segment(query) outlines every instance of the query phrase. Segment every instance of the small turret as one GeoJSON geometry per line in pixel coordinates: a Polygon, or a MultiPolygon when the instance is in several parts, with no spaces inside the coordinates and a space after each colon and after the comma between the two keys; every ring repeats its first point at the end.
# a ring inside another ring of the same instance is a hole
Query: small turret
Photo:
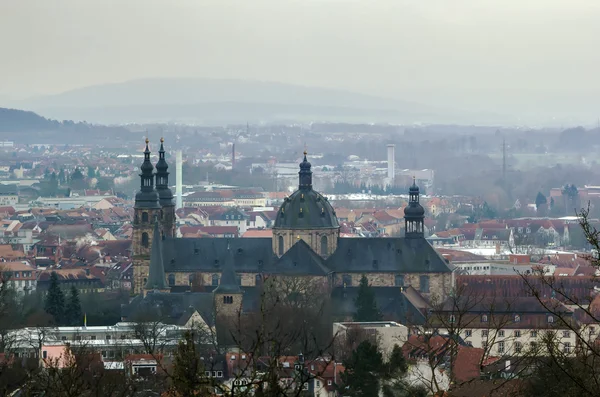
{"type": "Polygon", "coordinates": [[[405,238],[424,238],[424,214],[425,212],[419,201],[420,194],[418,186],[416,184],[416,180],[413,176],[413,184],[409,189],[409,201],[408,206],[404,209],[405,227],[405,238]]]}

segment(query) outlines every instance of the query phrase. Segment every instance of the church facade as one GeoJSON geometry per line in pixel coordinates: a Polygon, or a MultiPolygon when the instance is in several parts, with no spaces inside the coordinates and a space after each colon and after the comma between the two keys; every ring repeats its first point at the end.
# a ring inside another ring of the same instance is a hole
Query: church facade
{"type": "Polygon", "coordinates": [[[135,213],[133,227],[134,293],[142,294],[146,291],[179,292],[200,287],[217,292],[227,277],[228,289],[233,284],[243,289],[251,289],[260,284],[263,279],[270,276],[295,277],[327,283],[332,291],[339,290],[344,298],[350,296],[344,291],[351,291],[358,286],[360,278],[365,275],[373,287],[384,296],[412,287],[425,297],[435,295],[443,299],[449,294],[453,286],[453,272],[451,266],[424,238],[424,210],[419,201],[419,190],[414,182],[409,190],[409,206],[405,209],[406,235],[400,238],[340,238],[339,223],[334,209],[326,197],[313,189],[311,165],[305,153],[300,167],[298,189],[286,199],[279,209],[273,228],[273,238],[175,238],[176,224],[173,196],[168,186],[168,170],[162,138],[158,162],[155,168],[150,161],[150,151],[147,142],[140,174],[141,187],[135,198],[135,213]]]}

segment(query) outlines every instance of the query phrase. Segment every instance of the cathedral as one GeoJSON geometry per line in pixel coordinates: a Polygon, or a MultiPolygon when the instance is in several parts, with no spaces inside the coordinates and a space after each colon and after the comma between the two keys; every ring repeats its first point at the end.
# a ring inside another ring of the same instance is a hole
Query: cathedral
{"type": "Polygon", "coordinates": [[[234,295],[249,299],[263,278],[271,276],[310,278],[328,283],[332,292],[332,298],[338,298],[340,312],[353,311],[351,301],[363,274],[368,278],[384,313],[389,312],[390,316],[402,306],[403,292],[410,289],[427,298],[432,294],[445,299],[453,285],[453,274],[451,266],[424,238],[424,210],[420,203],[419,189],[414,182],[409,191],[409,203],[405,210],[405,238],[343,238],[338,235],[340,229],[335,210],[327,198],[313,189],[311,165],[305,152],[299,167],[299,188],[285,200],[279,209],[273,228],[273,238],[177,238],[175,211],[172,193],[168,186],[168,165],[165,159],[164,143],[161,138],[158,163],[153,167],[147,139],[143,162],[140,168],[141,187],[135,198],[135,211],[133,229],[134,293],[144,296],[149,292],[176,293],[201,289],[224,295],[217,300],[229,303],[234,295]]]}

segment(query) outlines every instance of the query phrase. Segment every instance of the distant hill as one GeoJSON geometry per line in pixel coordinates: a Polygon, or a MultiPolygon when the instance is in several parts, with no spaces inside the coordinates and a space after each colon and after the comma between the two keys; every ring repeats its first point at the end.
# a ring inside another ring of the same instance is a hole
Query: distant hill
{"type": "Polygon", "coordinates": [[[309,87],[270,82],[231,80],[190,79],[145,79],[112,84],[85,87],[56,95],[33,98],[19,102],[19,107],[34,110],[58,119],[66,118],[91,122],[110,123],[177,121],[212,124],[221,123],[272,121],[309,121],[418,122],[452,121],[454,112],[405,101],[384,98],[341,90],[309,87]]]}
{"type": "Polygon", "coordinates": [[[134,138],[130,132],[121,126],[112,126],[92,125],[87,123],[68,120],[58,121],[45,118],[33,112],[15,109],[0,108],[0,139],[13,141],[19,143],[79,143],[100,142],[104,144],[108,141],[117,148],[122,142],[134,138]]]}
{"type": "Polygon", "coordinates": [[[20,132],[46,130],[51,130],[58,129],[61,125],[56,121],[46,119],[33,112],[14,109],[0,108],[0,132],[20,132]]]}

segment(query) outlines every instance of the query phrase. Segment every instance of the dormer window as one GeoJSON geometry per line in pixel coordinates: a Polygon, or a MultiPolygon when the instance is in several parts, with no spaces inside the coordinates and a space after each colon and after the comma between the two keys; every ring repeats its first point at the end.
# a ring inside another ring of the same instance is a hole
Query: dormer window
{"type": "Polygon", "coordinates": [[[486,323],[488,322],[488,316],[485,314],[481,316],[481,322],[486,323]]]}
{"type": "Polygon", "coordinates": [[[515,315],[514,317],[514,321],[515,323],[520,322],[520,315],[515,315]]]}
{"type": "Polygon", "coordinates": [[[547,322],[550,323],[554,323],[554,317],[551,315],[550,314],[547,318],[547,322]]]}

